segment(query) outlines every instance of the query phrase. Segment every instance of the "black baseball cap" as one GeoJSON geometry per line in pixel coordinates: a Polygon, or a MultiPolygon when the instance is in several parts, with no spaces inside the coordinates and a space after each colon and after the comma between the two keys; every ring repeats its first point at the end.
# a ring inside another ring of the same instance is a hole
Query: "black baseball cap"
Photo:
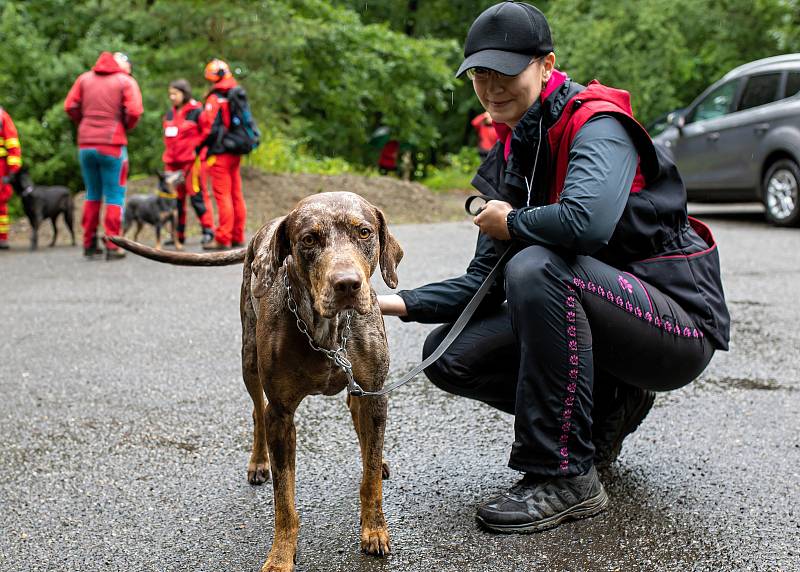
{"type": "Polygon", "coordinates": [[[494,70],[505,75],[516,75],[522,72],[534,57],[545,55],[553,51],[553,47],[549,25],[543,13],[533,6],[522,2],[507,1],[492,6],[479,15],[470,27],[464,46],[464,59],[456,74],[457,78],[471,68],[482,67],[494,70]]]}

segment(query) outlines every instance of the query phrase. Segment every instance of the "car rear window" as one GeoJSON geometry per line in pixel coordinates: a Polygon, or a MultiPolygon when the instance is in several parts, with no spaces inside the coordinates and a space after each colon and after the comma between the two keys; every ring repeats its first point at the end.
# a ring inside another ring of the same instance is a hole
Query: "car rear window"
{"type": "Polygon", "coordinates": [[[781,77],[781,72],[753,76],[748,79],[743,92],[738,108],[739,111],[748,109],[773,102],[778,99],[778,89],[781,77]]]}
{"type": "Polygon", "coordinates": [[[800,72],[789,72],[787,78],[786,88],[785,93],[785,97],[792,97],[800,93],[800,72]]]}

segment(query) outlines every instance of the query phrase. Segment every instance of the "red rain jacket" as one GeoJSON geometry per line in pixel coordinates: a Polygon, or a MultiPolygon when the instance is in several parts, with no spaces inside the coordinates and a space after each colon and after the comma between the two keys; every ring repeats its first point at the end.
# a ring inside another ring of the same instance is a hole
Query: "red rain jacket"
{"type": "Polygon", "coordinates": [[[118,65],[110,52],[102,52],[92,70],[81,74],[70,89],[64,104],[65,111],[78,126],[78,146],[109,145],[127,145],[126,132],[134,127],[143,113],[141,92],[135,79],[123,71],[118,65]]]}
{"type": "Polygon", "coordinates": [[[471,122],[471,125],[475,128],[478,138],[478,147],[480,151],[486,152],[490,151],[498,139],[498,136],[495,130],[494,125],[487,111],[475,117],[471,122]]]}
{"type": "MultiPolygon", "coordinates": [[[[22,161],[20,144],[17,130],[9,114],[2,108],[0,108],[0,177],[17,172],[21,167],[22,161]]],[[[11,186],[0,182],[0,202],[4,202],[8,201],[13,193],[11,186]]]]}
{"type": "Polygon", "coordinates": [[[179,108],[173,107],[165,115],[162,122],[165,148],[162,159],[165,164],[174,164],[192,162],[195,157],[195,148],[201,143],[201,133],[199,123],[199,118],[203,108],[197,100],[192,99],[179,108]]]}

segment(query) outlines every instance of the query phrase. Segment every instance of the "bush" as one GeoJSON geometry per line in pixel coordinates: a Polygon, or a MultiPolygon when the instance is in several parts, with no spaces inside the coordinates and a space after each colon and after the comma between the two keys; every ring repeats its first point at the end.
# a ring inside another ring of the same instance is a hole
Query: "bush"
{"type": "Polygon", "coordinates": [[[279,133],[264,134],[261,143],[257,149],[249,155],[246,164],[269,173],[306,173],[330,175],[357,172],[357,168],[340,157],[318,157],[308,151],[304,142],[279,133]]]}
{"type": "Polygon", "coordinates": [[[427,174],[422,183],[434,190],[467,189],[472,188],[470,182],[481,163],[480,157],[474,147],[463,147],[458,153],[448,154],[444,157],[443,167],[430,166],[427,170],[427,174]]]}

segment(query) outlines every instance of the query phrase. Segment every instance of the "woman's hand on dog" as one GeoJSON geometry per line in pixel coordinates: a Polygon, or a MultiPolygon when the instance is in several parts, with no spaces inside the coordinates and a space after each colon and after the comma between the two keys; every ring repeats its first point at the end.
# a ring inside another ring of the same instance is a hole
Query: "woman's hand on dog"
{"type": "Polygon", "coordinates": [[[379,307],[383,315],[390,316],[407,316],[407,309],[404,300],[399,295],[393,294],[388,295],[379,295],[377,296],[379,307]]]}

